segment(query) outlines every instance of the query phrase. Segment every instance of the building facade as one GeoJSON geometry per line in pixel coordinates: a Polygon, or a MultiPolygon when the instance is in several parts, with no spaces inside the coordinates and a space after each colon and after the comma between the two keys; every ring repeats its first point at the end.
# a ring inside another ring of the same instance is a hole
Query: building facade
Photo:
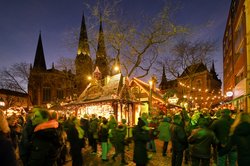
{"type": "Polygon", "coordinates": [[[250,19],[250,0],[232,0],[231,3],[230,10],[228,15],[227,22],[224,34],[223,43],[223,71],[224,75],[223,82],[224,84],[223,89],[224,95],[229,94],[230,91],[233,96],[228,96],[231,102],[227,102],[232,106],[232,109],[241,110],[239,109],[250,110],[250,101],[249,97],[250,91],[250,56],[250,19]]]}
{"type": "Polygon", "coordinates": [[[220,79],[219,80],[215,71],[214,64],[213,62],[211,69],[209,71],[204,63],[199,63],[187,67],[183,72],[177,79],[173,80],[167,80],[165,75],[165,71],[163,69],[163,74],[161,83],[160,83],[159,87],[165,95],[166,99],[176,96],[179,99],[178,104],[180,105],[187,102],[189,109],[198,108],[211,108],[221,100],[221,87],[222,83],[220,79]]]}
{"type": "Polygon", "coordinates": [[[55,104],[64,101],[68,101],[72,100],[77,99],[89,83],[88,77],[92,75],[94,68],[98,67],[102,73],[101,78],[104,79],[109,73],[109,69],[107,59],[107,55],[105,47],[104,36],[101,18],[100,23],[99,36],[96,57],[95,64],[91,57],[86,26],[85,22],[84,13],[82,19],[79,40],[77,54],[75,60],[75,66],[76,72],[74,73],[71,71],[65,70],[61,71],[56,69],[53,64],[51,69],[47,69],[46,64],[42,41],[41,32],[39,36],[34,63],[30,68],[30,74],[28,84],[28,91],[33,105],[45,105],[49,103],[55,104]]]}
{"type": "Polygon", "coordinates": [[[5,89],[0,89],[0,97],[2,101],[3,99],[4,104],[3,108],[15,107],[19,107],[28,108],[30,105],[28,94],[15,91],[13,91],[5,89]]]}

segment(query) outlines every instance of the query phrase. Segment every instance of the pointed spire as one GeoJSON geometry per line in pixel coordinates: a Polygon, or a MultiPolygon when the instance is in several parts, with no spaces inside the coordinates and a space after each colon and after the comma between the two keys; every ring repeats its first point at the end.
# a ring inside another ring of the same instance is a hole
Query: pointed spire
{"type": "Polygon", "coordinates": [[[210,70],[211,74],[213,72],[215,72],[214,59],[212,62],[212,66],[210,70]]]}
{"type": "Polygon", "coordinates": [[[110,71],[108,65],[106,49],[105,45],[103,29],[102,24],[102,17],[100,14],[100,23],[99,34],[97,50],[96,54],[96,58],[95,67],[98,66],[102,74],[103,78],[107,76],[107,74],[108,76],[110,71]]]}
{"type": "Polygon", "coordinates": [[[212,75],[212,76],[215,80],[219,80],[218,77],[217,72],[216,74],[214,62],[213,60],[212,65],[210,71],[210,72],[212,75]]]}
{"type": "Polygon", "coordinates": [[[78,46],[78,50],[77,55],[83,54],[84,55],[89,55],[90,57],[90,50],[89,46],[88,41],[87,31],[85,22],[84,11],[83,13],[81,26],[80,33],[79,42],[78,46]]]}
{"type": "Polygon", "coordinates": [[[41,36],[41,32],[40,31],[39,36],[38,42],[37,46],[35,58],[34,63],[33,69],[39,69],[46,70],[46,66],[44,54],[42,42],[41,36]]]}
{"type": "Polygon", "coordinates": [[[96,56],[97,58],[100,57],[106,57],[106,49],[105,45],[104,36],[102,24],[102,17],[100,14],[100,24],[99,33],[98,44],[96,56]]]}
{"type": "Polygon", "coordinates": [[[167,81],[165,71],[165,65],[163,65],[163,70],[161,84],[160,82],[159,87],[161,90],[165,90],[166,89],[167,81]]]}

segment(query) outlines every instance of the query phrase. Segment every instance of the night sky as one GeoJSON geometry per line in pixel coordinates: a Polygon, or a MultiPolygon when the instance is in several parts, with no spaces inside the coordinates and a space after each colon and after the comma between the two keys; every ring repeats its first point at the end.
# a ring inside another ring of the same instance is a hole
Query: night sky
{"type": "MultiPolygon", "coordinates": [[[[75,58],[77,50],[77,45],[73,48],[66,47],[65,39],[73,29],[79,29],[81,24],[82,12],[85,11],[85,19],[88,19],[88,13],[85,5],[83,4],[84,0],[13,0],[7,1],[1,1],[0,10],[1,19],[0,24],[0,68],[6,67],[10,67],[11,64],[22,62],[33,63],[38,39],[39,33],[41,30],[47,68],[51,68],[52,62],[57,62],[60,57],[68,57],[75,58]]],[[[176,14],[176,23],[183,25],[187,25],[194,28],[196,32],[195,38],[212,39],[218,40],[218,44],[219,49],[214,56],[216,70],[219,75],[219,78],[222,78],[222,40],[224,32],[231,0],[180,0],[181,7],[176,14]]],[[[123,0],[121,4],[123,8],[128,14],[124,15],[124,19],[133,17],[140,16],[139,11],[146,11],[150,14],[155,14],[163,4],[162,0],[123,0]]],[[[94,0],[89,0],[89,2],[94,3],[94,0]]]]}

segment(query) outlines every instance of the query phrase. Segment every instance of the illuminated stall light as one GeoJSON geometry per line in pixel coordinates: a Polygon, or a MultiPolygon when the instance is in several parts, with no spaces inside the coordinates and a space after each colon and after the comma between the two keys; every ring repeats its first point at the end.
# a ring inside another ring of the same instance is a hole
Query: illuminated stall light
{"type": "Polygon", "coordinates": [[[101,116],[106,118],[108,119],[111,114],[115,114],[114,113],[113,107],[109,104],[105,104],[103,105],[97,104],[99,105],[91,105],[80,107],[78,110],[78,115],[79,117],[83,117],[85,113],[86,114],[88,115],[95,114],[98,116],[101,116]]]}

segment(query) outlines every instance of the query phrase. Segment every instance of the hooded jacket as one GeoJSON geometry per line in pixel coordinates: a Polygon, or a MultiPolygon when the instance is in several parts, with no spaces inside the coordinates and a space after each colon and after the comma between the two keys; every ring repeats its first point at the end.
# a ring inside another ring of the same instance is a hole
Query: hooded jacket
{"type": "Polygon", "coordinates": [[[209,159],[211,156],[211,145],[214,145],[218,143],[218,140],[215,135],[214,132],[207,128],[196,128],[198,129],[194,129],[188,139],[189,145],[190,155],[193,156],[200,158],[207,159],[205,158],[209,159]]]}
{"type": "Polygon", "coordinates": [[[224,149],[222,153],[226,153],[231,150],[232,147],[235,146],[238,153],[238,164],[239,166],[243,166],[250,165],[250,123],[244,122],[240,123],[235,129],[234,133],[232,135],[229,140],[229,142],[225,149],[224,149]]]}
{"type": "Polygon", "coordinates": [[[31,143],[31,151],[28,163],[29,166],[44,166],[42,165],[51,166],[56,165],[56,160],[61,148],[60,142],[60,138],[58,126],[59,126],[58,122],[54,120],[51,120],[40,124],[35,127],[34,132],[32,136],[31,143]]]}

